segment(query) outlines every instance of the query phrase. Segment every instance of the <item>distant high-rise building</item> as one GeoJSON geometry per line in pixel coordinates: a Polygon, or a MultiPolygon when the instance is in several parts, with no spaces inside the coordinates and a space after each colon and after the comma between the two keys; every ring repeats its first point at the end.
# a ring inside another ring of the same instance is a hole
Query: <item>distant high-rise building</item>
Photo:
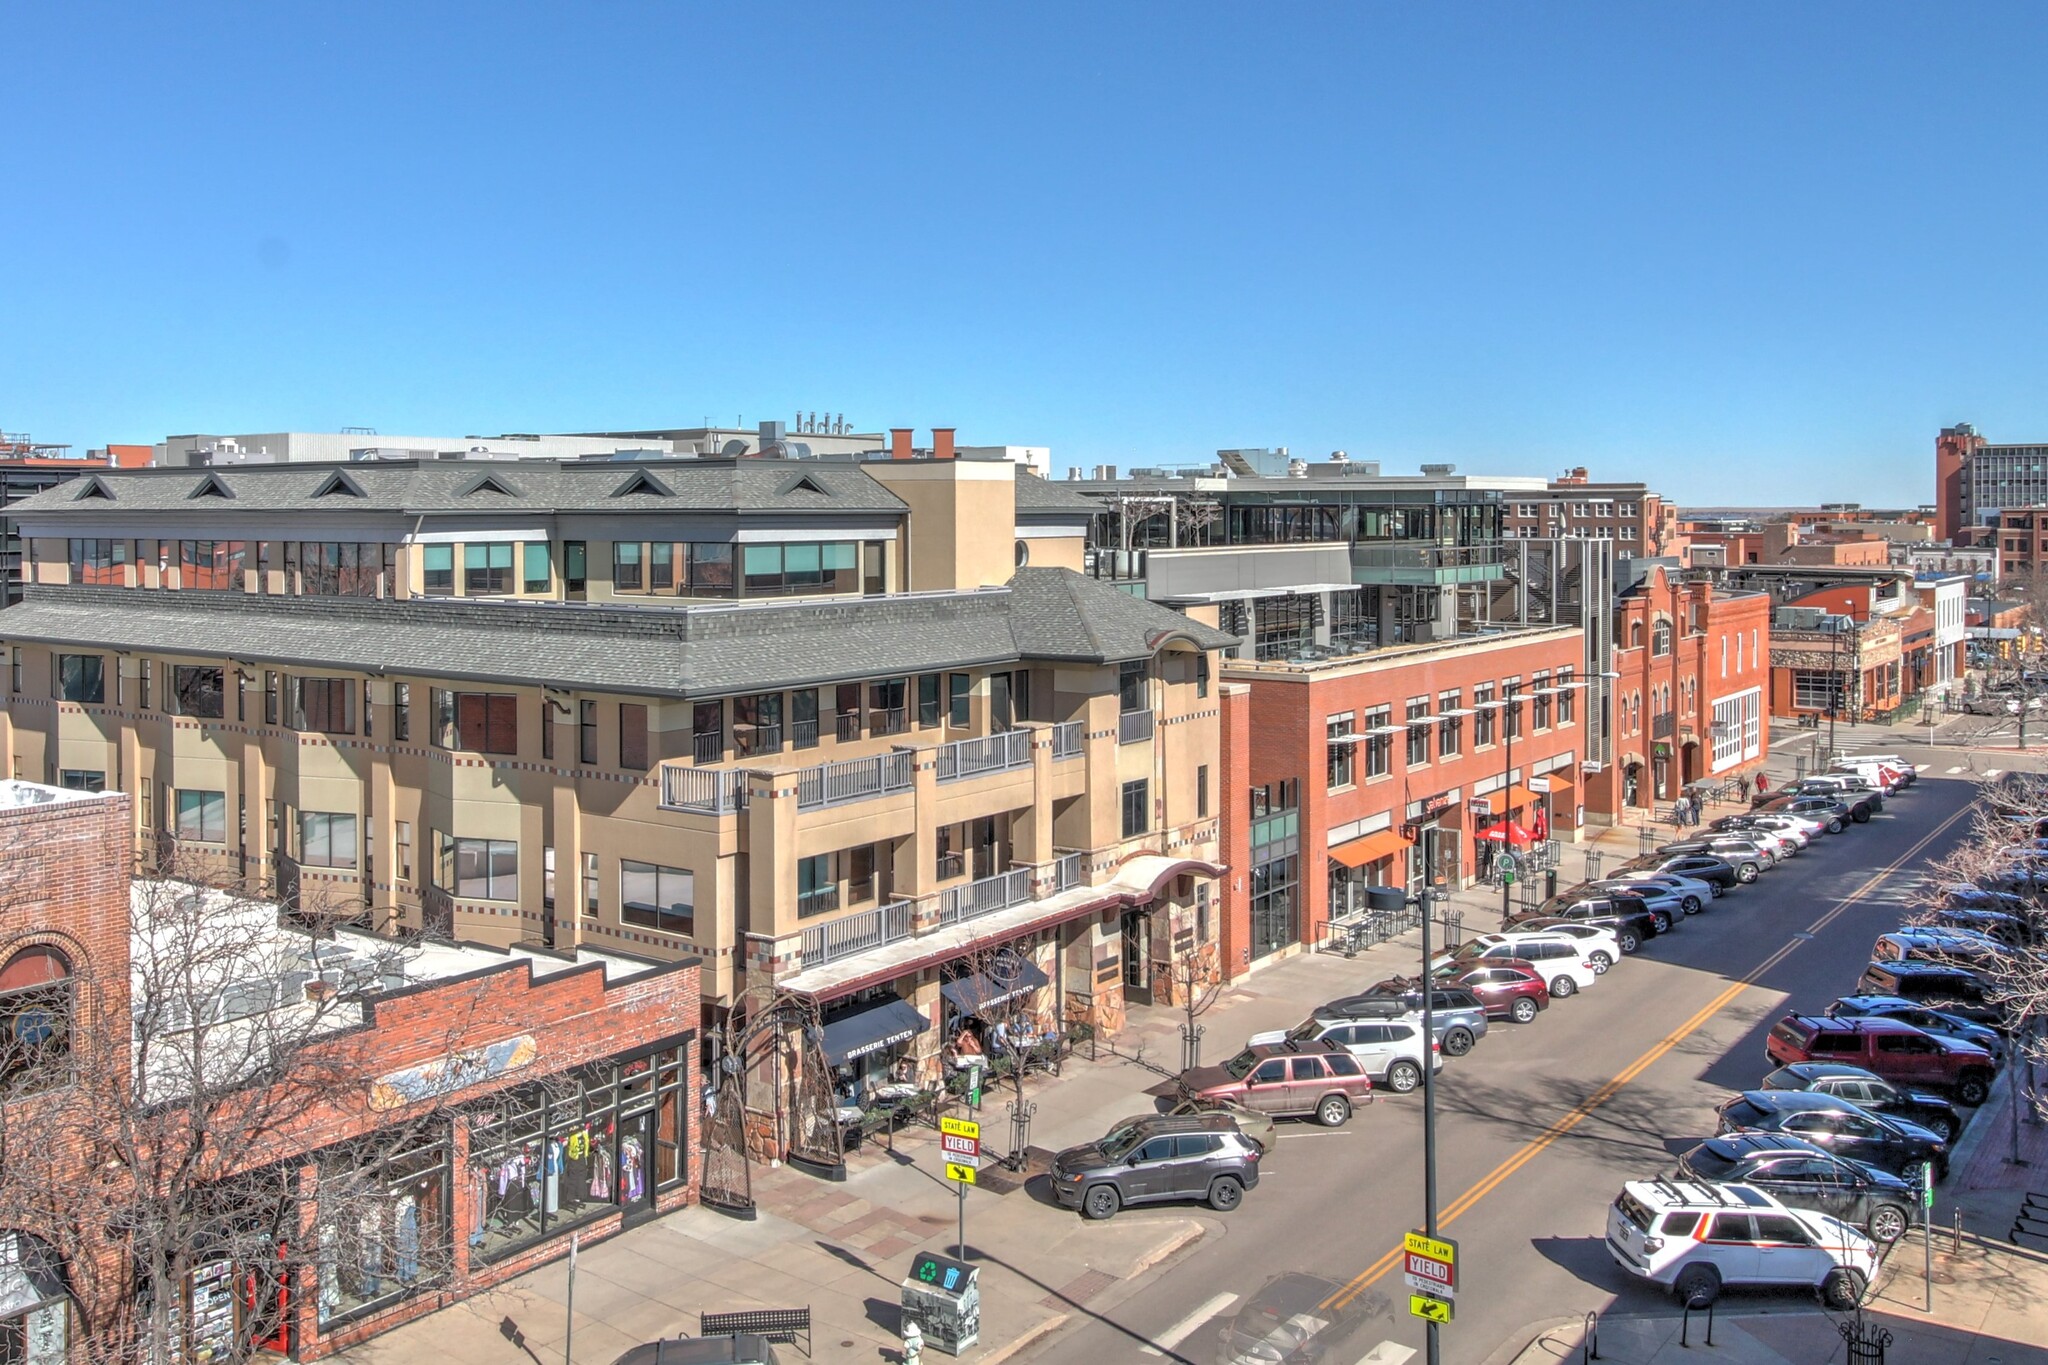
{"type": "Polygon", "coordinates": [[[1936,444],[1936,505],[1940,533],[1952,542],[1986,534],[1981,528],[1995,526],[2004,509],[2048,505],[2048,443],[1990,444],[1968,422],[1942,429],[1936,444]]]}

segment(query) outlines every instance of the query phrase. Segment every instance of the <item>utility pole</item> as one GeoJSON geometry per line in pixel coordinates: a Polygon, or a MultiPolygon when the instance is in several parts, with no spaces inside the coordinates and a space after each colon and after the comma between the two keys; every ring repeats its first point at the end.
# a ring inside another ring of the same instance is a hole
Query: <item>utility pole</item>
{"type": "MultiPolygon", "coordinates": [[[[1438,1214],[1433,1070],[1436,1054],[1433,1009],[1434,979],[1432,969],[1431,917],[1437,897],[1434,886],[1426,886],[1420,895],[1422,913],[1421,946],[1423,969],[1422,1031],[1425,1044],[1423,1059],[1423,1092],[1425,1232],[1433,1241],[1438,1237],[1438,1214]]],[[[1431,1320],[1426,1324],[1426,1365],[1440,1365],[1439,1324],[1431,1320]]]]}
{"type": "MultiPolygon", "coordinates": [[[[1519,681],[1503,683],[1503,696],[1500,711],[1500,722],[1504,735],[1503,785],[1501,790],[1502,810],[1501,848],[1497,857],[1510,855],[1512,849],[1513,811],[1512,751],[1515,730],[1514,717],[1519,681]]],[[[1511,914],[1510,903],[1512,874],[1503,869],[1501,876],[1501,908],[1502,928],[1506,928],[1511,914]]],[[[1507,867],[1513,867],[1511,855],[1507,867]]]]}

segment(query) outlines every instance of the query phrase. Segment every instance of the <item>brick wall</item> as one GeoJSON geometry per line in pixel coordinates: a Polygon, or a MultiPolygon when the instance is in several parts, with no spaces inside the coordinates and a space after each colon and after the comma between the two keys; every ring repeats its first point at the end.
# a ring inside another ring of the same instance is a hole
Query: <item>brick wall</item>
{"type": "Polygon", "coordinates": [[[1220,888],[1219,953],[1226,980],[1242,974],[1249,965],[1249,840],[1247,792],[1251,783],[1251,689],[1243,684],[1223,683],[1219,689],[1219,773],[1214,797],[1219,815],[1219,861],[1228,868],[1220,888]]]}

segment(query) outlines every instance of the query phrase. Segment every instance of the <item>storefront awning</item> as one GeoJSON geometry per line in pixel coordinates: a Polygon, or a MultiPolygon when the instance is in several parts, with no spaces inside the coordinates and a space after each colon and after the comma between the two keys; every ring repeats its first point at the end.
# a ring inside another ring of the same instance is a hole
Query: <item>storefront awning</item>
{"type": "Polygon", "coordinates": [[[1357,868],[1405,850],[1413,843],[1394,828],[1358,837],[1331,847],[1328,855],[1331,860],[1349,868],[1357,868]]]}
{"type": "Polygon", "coordinates": [[[1489,814],[1498,816],[1508,809],[1518,808],[1540,802],[1540,796],[1521,785],[1515,785],[1506,792],[1495,792],[1484,798],[1488,804],[1489,814]]]}
{"type": "Polygon", "coordinates": [[[837,1065],[908,1040],[930,1029],[930,1020],[908,1001],[896,998],[841,1017],[825,1024],[823,1030],[823,1048],[827,1063],[837,1065]]]}
{"type": "Polygon", "coordinates": [[[977,973],[941,984],[941,993],[962,1015],[976,1015],[1047,985],[1049,977],[1028,959],[1012,955],[1006,965],[998,965],[988,973],[977,973]]]}

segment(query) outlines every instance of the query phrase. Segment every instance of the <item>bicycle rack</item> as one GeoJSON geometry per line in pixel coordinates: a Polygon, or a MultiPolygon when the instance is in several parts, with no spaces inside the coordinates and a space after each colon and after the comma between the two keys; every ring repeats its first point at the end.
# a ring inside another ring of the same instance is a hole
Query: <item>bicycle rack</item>
{"type": "Polygon", "coordinates": [[[1704,1310],[1706,1317],[1706,1334],[1704,1345],[1713,1347],[1714,1299],[1696,1296],[1686,1302],[1683,1313],[1680,1346],[1690,1349],[1689,1334],[1689,1327],[1691,1316],[1695,1311],[1704,1310]]]}
{"type": "Polygon", "coordinates": [[[2018,1245],[2022,1236],[2048,1240],[2048,1197],[2036,1192],[2027,1192],[2008,1236],[2009,1243],[2018,1245]]]}
{"type": "Polygon", "coordinates": [[[1600,1359],[1598,1340],[1599,1315],[1597,1311],[1587,1311],[1582,1326],[1582,1363],[1600,1359]]]}

